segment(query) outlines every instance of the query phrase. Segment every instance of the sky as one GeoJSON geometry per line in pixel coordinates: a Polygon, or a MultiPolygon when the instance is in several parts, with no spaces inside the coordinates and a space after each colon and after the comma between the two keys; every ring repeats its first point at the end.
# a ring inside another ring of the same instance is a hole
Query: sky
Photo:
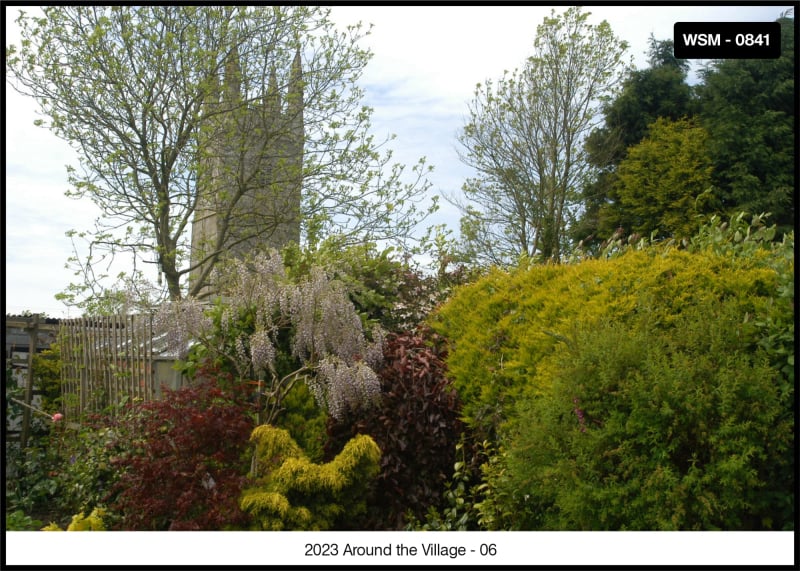
{"type": "MultiPolygon", "coordinates": [[[[526,57],[531,55],[536,29],[553,8],[561,14],[569,5],[538,4],[523,6],[333,6],[330,18],[340,27],[360,21],[375,25],[362,44],[374,53],[358,84],[365,90],[364,103],[372,108],[372,131],[379,140],[393,133],[396,137],[390,144],[395,161],[412,167],[423,155],[434,170],[428,177],[432,194],[458,196],[462,183],[474,173],[459,160],[457,136],[465,122],[476,84],[521,67],[526,57]]],[[[91,229],[98,212],[91,202],[64,197],[67,187],[66,165],[78,165],[77,156],[67,143],[33,124],[39,110],[34,100],[21,96],[4,81],[5,129],[5,201],[5,313],[14,314],[29,311],[59,318],[80,316],[80,311],[66,306],[54,297],[73,280],[72,272],[63,266],[73,251],[66,231],[91,229]]],[[[675,21],[773,21],[792,5],[742,5],[640,6],[629,4],[615,6],[585,3],[592,24],[607,20],[616,36],[630,44],[628,53],[637,68],[647,68],[646,53],[650,34],[660,40],[671,39],[675,21]]],[[[459,215],[454,207],[442,199],[441,209],[427,220],[419,230],[420,236],[428,225],[443,224],[457,234],[459,215]]],[[[36,7],[5,6],[5,45],[19,44],[19,34],[14,21],[20,8],[33,15],[36,7]]]]}

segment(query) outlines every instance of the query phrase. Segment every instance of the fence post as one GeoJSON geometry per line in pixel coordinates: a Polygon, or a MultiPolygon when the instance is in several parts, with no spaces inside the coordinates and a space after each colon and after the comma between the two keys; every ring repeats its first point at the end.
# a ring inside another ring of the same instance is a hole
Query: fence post
{"type": "Polygon", "coordinates": [[[20,446],[22,450],[26,448],[30,430],[31,414],[30,407],[32,403],[33,391],[33,362],[38,343],[38,327],[39,315],[34,313],[32,322],[28,329],[29,333],[28,367],[26,383],[25,398],[25,406],[23,410],[22,430],[20,436],[20,446]]]}

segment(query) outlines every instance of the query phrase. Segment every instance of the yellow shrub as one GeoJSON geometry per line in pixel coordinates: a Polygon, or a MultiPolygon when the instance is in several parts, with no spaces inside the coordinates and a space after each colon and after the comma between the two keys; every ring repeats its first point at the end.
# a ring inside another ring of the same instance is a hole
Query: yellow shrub
{"type": "Polygon", "coordinates": [[[347,443],[341,453],[328,463],[316,464],[310,461],[286,430],[267,425],[254,428],[251,439],[256,445],[253,469],[254,485],[244,490],[240,499],[240,508],[252,515],[258,528],[264,530],[320,530],[331,529],[341,517],[358,513],[365,508],[364,498],[367,484],[378,474],[381,452],[372,438],[366,435],[358,435],[347,443]]]}
{"type": "Polygon", "coordinates": [[[623,322],[644,312],[654,324],[664,328],[673,328],[682,311],[695,305],[737,297],[742,317],[742,347],[752,346],[756,340],[743,334],[748,330],[747,319],[767,311],[778,284],[778,275],[768,262],[771,252],[764,250],[746,258],[717,254],[709,250],[693,252],[653,246],[642,250],[631,250],[610,259],[592,259],[573,264],[522,267],[510,272],[494,270],[474,284],[458,289],[450,300],[432,317],[432,327],[451,341],[447,363],[450,376],[464,404],[464,419],[480,432],[482,437],[493,437],[509,416],[512,404],[524,394],[538,394],[552,374],[553,358],[559,343],[569,343],[576,331],[606,321],[623,322]]]}
{"type": "MultiPolygon", "coordinates": [[[[105,531],[105,526],[102,519],[106,513],[103,508],[95,508],[87,518],[83,512],[73,515],[71,523],[68,526],[66,531],[105,531]]],[[[55,522],[51,522],[48,526],[42,528],[42,531],[63,531],[55,522]]]]}

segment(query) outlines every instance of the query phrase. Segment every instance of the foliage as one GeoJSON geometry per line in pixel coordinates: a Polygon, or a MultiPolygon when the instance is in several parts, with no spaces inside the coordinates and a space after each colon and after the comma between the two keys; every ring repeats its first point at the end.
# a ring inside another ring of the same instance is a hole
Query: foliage
{"type": "Polygon", "coordinates": [[[702,247],[699,239],[690,252],[677,250],[671,241],[642,248],[627,247],[607,259],[587,259],[575,264],[534,266],[522,266],[510,272],[495,269],[472,285],[460,288],[432,319],[433,328],[451,342],[447,363],[450,377],[464,405],[464,419],[477,433],[477,439],[495,440],[497,429],[509,419],[512,404],[525,393],[538,393],[546,386],[553,364],[547,358],[559,342],[570,336],[574,327],[616,319],[640,310],[644,303],[656,308],[653,319],[665,323],[673,322],[683,309],[699,302],[701,295],[715,300],[731,296],[754,300],[741,311],[756,320],[755,306],[765,318],[783,311],[783,325],[792,313],[787,275],[792,264],[793,240],[775,249],[761,242],[772,232],[754,230],[749,238],[739,230],[721,236],[706,227],[699,234],[710,233],[721,241],[729,240],[735,253],[717,254],[720,245],[702,247]]]}
{"type": "MultiPolygon", "coordinates": [[[[700,72],[700,83],[692,88],[686,83],[686,62],[673,58],[671,42],[651,40],[650,69],[630,71],[618,96],[604,107],[604,125],[594,130],[585,141],[590,162],[598,168],[597,177],[582,188],[582,212],[570,235],[593,252],[619,228],[629,235],[644,223],[642,216],[629,210],[618,194],[617,168],[631,150],[642,141],[648,128],[659,118],[675,121],[687,116],[706,133],[706,142],[700,154],[713,167],[709,186],[713,186],[713,201],[708,212],[728,217],[743,211],[751,213],[771,212],[778,227],[778,238],[793,227],[795,164],[793,134],[796,95],[794,91],[794,20],[783,16],[777,20],[781,25],[781,58],[766,60],[718,60],[710,62],[700,72]]],[[[659,169],[642,169],[642,175],[650,178],[650,187],[659,179],[659,169]]],[[[662,206],[668,214],[673,205],[663,202],[662,206]]],[[[661,218],[662,212],[657,212],[652,218],[661,218]]],[[[672,166],[681,166],[677,159],[672,166]]]]}
{"type": "Polygon", "coordinates": [[[61,367],[60,348],[57,344],[53,343],[49,348],[33,355],[34,385],[41,397],[41,409],[47,412],[51,411],[56,412],[61,408],[61,367]]]}
{"type": "MultiPolygon", "coordinates": [[[[101,508],[96,508],[91,511],[88,517],[82,512],[73,516],[71,522],[65,531],[105,531],[106,529],[103,519],[106,515],[106,511],[101,508]]],[[[62,531],[58,524],[51,522],[52,523],[42,529],[42,531],[62,531]]]]}
{"type": "Polygon", "coordinates": [[[650,125],[659,118],[675,120],[691,114],[691,91],[686,79],[688,61],[684,60],[674,60],[674,48],[672,40],[657,41],[651,36],[648,54],[650,67],[643,69],[630,69],[627,74],[616,97],[603,106],[604,125],[593,130],[586,142],[592,163],[601,168],[617,164],[625,157],[627,148],[639,143],[646,135],[650,125]]]}
{"type": "MultiPolygon", "coordinates": [[[[129,435],[125,433],[125,428],[116,417],[106,414],[89,416],[81,420],[80,427],[67,429],[59,434],[58,451],[59,463],[57,468],[51,472],[58,484],[58,492],[50,498],[51,505],[61,513],[88,512],[95,507],[107,506],[113,501],[115,487],[120,478],[120,470],[114,461],[128,450],[129,435]]],[[[108,513],[109,518],[116,514],[108,513]]]]}
{"type": "MultiPolygon", "coordinates": [[[[77,427],[68,427],[63,423],[52,423],[49,432],[36,436],[22,453],[12,449],[6,459],[15,471],[9,479],[6,494],[9,509],[31,514],[42,519],[62,518],[67,514],[73,513],[107,505],[113,498],[112,490],[120,472],[113,465],[113,459],[124,452],[127,439],[116,419],[106,415],[92,415],[81,420],[77,427]]],[[[107,511],[108,518],[113,519],[117,515],[107,511]]]]}
{"type": "MultiPolygon", "coordinates": [[[[6,512],[19,511],[37,519],[44,519],[42,515],[49,515],[53,510],[53,498],[57,498],[61,487],[57,477],[62,466],[62,460],[57,444],[59,440],[58,436],[45,429],[43,433],[33,432],[26,449],[21,449],[18,443],[6,442],[5,468],[8,472],[9,476],[6,482],[5,497],[6,512]]],[[[49,430],[54,430],[54,426],[49,430]]]]}
{"type": "Polygon", "coordinates": [[[420,248],[438,264],[434,275],[409,261],[408,256],[402,261],[397,258],[397,250],[392,246],[379,251],[375,243],[347,246],[340,239],[332,238],[325,240],[315,248],[291,244],[281,251],[290,279],[296,281],[310,274],[312,267],[323,267],[331,278],[343,284],[356,310],[366,323],[379,323],[383,329],[398,333],[415,329],[439,303],[446,299],[454,285],[467,282],[473,274],[458,258],[454,243],[448,240],[442,227],[432,227],[422,239],[420,248]]]}
{"type": "Polygon", "coordinates": [[[723,205],[720,214],[727,217],[744,210],[750,213],[771,212],[778,229],[778,237],[793,228],[796,167],[795,130],[795,112],[796,108],[795,77],[794,18],[778,18],[781,25],[781,58],[774,59],[716,60],[702,72],[702,82],[697,89],[702,123],[709,135],[708,151],[714,166],[713,181],[723,205]]]}
{"type": "Polygon", "coordinates": [[[443,303],[447,300],[457,286],[469,283],[481,272],[478,267],[470,267],[464,264],[460,264],[449,270],[442,267],[438,273],[434,275],[425,274],[418,269],[408,269],[405,273],[398,294],[398,300],[392,309],[391,314],[395,325],[395,331],[399,333],[413,331],[419,327],[423,327],[428,317],[443,303]]]}
{"type": "Polygon", "coordinates": [[[128,530],[220,530],[244,525],[248,518],[239,509],[237,501],[247,470],[247,437],[254,426],[248,414],[250,409],[241,392],[221,389],[213,378],[199,381],[194,385],[167,392],[162,400],[150,401],[133,406],[124,421],[125,429],[130,439],[127,450],[111,463],[122,472],[114,490],[119,493],[111,508],[123,516],[122,528],[128,530]]]}
{"type": "Polygon", "coordinates": [[[603,105],[604,124],[593,129],[586,139],[585,148],[589,162],[597,169],[597,177],[581,189],[583,210],[570,232],[575,241],[583,241],[584,246],[592,246],[611,236],[618,226],[630,230],[631,226],[623,210],[618,203],[613,187],[616,180],[616,168],[626,156],[629,148],[639,143],[647,134],[649,126],[659,118],[675,121],[692,114],[693,106],[690,86],[686,83],[687,61],[674,59],[674,46],[671,40],[658,41],[651,35],[648,56],[650,67],[642,70],[629,70],[616,97],[603,105]]]}
{"type": "Polygon", "coordinates": [[[329,417],[326,411],[318,407],[312,394],[306,384],[300,383],[294,386],[284,399],[283,411],[279,419],[281,428],[286,429],[312,462],[321,462],[324,457],[324,449],[327,441],[326,428],[329,417]]]}
{"type": "Polygon", "coordinates": [[[479,514],[477,509],[480,504],[476,501],[480,493],[487,488],[486,484],[474,485],[475,471],[470,469],[477,457],[473,454],[472,462],[468,461],[464,437],[455,446],[457,460],[453,466],[453,473],[451,479],[447,482],[443,496],[445,504],[439,509],[431,504],[428,509],[423,520],[418,519],[412,512],[407,514],[408,523],[406,527],[407,531],[463,531],[479,529],[479,514]]]}
{"type": "MultiPolygon", "coordinates": [[[[7,359],[5,365],[5,376],[3,385],[5,397],[5,426],[7,430],[21,422],[26,409],[31,411],[24,406],[27,374],[19,370],[15,371],[11,364],[11,360],[7,359]]],[[[47,438],[53,425],[50,411],[55,412],[53,403],[49,403],[48,411],[43,411],[30,415],[29,439],[34,442],[41,438],[47,438]]],[[[42,372],[45,376],[49,375],[50,362],[42,368],[42,372]]],[[[38,369],[34,368],[34,388],[38,384],[36,380],[38,369]]],[[[36,356],[33,361],[36,365],[36,356]]],[[[7,446],[11,443],[7,442],[7,446]]]]}
{"type": "Polygon", "coordinates": [[[628,149],[626,158],[619,163],[614,191],[618,201],[618,207],[625,212],[628,222],[625,230],[642,235],[648,235],[654,232],[659,237],[687,238],[693,235],[700,224],[701,215],[713,209],[712,168],[710,159],[706,151],[707,135],[704,129],[693,121],[686,119],[672,121],[657,119],[649,128],[647,136],[639,143],[628,149]]]}
{"type": "Polygon", "coordinates": [[[463,430],[459,417],[460,405],[458,397],[446,376],[445,358],[446,354],[443,340],[429,330],[421,329],[416,333],[394,334],[388,338],[384,351],[384,366],[380,369],[381,391],[380,405],[366,411],[352,411],[342,419],[329,422],[329,439],[326,447],[329,457],[348,439],[357,434],[369,434],[382,450],[380,469],[369,503],[369,510],[359,528],[378,529],[402,529],[409,512],[421,518],[431,506],[439,507],[443,487],[450,478],[455,460],[454,451],[463,430]]]}
{"type": "Polygon", "coordinates": [[[490,529],[779,529],[792,525],[794,356],[793,339],[793,233],[778,244],[771,242],[776,230],[757,216],[749,223],[741,214],[722,224],[716,216],[680,251],[673,241],[622,247],[602,259],[588,259],[572,265],[524,267],[510,273],[494,271],[472,286],[460,289],[434,320],[435,328],[450,338],[449,372],[463,400],[466,422],[501,444],[496,455],[484,465],[484,500],[476,504],[482,525],[490,529]]]}
{"type": "Polygon", "coordinates": [[[348,246],[339,238],[333,237],[323,241],[315,247],[309,246],[303,248],[295,244],[291,244],[282,250],[283,260],[291,279],[297,281],[308,276],[314,267],[323,268],[331,278],[341,282],[344,286],[350,299],[359,315],[366,320],[381,323],[383,327],[391,328],[392,319],[390,313],[398,298],[398,290],[402,282],[404,270],[402,262],[394,259],[395,249],[391,247],[379,251],[375,242],[348,246]]]}
{"type": "MultiPolygon", "coordinates": [[[[5,493],[7,514],[17,511],[28,514],[45,504],[49,493],[54,486],[48,473],[57,467],[57,455],[50,450],[51,431],[54,426],[52,421],[44,419],[44,415],[31,414],[28,447],[23,449],[19,440],[5,439],[5,458],[6,482],[5,493]]],[[[25,409],[24,404],[25,387],[21,375],[15,374],[10,358],[5,361],[4,391],[5,435],[13,426],[21,426],[25,409]]]]}
{"type": "Polygon", "coordinates": [[[320,407],[336,417],[345,407],[370,406],[380,388],[374,370],[381,360],[382,330],[376,326],[372,328],[370,341],[342,282],[329,278],[323,267],[315,267],[295,282],[288,279],[280,254],[273,252],[246,260],[230,260],[223,284],[224,297],[209,311],[193,299],[167,304],[157,313],[154,328],[165,333],[172,351],[184,354],[191,340],[199,344],[200,357],[209,356],[234,366],[239,382],[258,379],[258,395],[263,401],[261,421],[274,423],[283,409],[284,398],[298,381],[305,382],[320,407]]]}
{"type": "Polygon", "coordinates": [[[369,436],[359,435],[353,438],[331,462],[324,464],[313,464],[305,455],[286,430],[262,424],[253,430],[251,438],[256,447],[251,486],[243,491],[240,501],[241,508],[253,517],[257,530],[325,530],[333,528],[366,509],[363,494],[364,487],[377,474],[381,451],[369,436]]]}
{"type": "MultiPolygon", "coordinates": [[[[263,134],[264,145],[273,145],[302,123],[304,148],[302,165],[288,176],[304,178],[300,216],[311,242],[331,234],[342,234],[350,241],[403,238],[430,210],[419,206],[430,185],[423,179],[427,170],[424,159],[412,166],[412,183],[403,182],[405,166],[391,163],[391,153],[369,133],[371,109],[361,104],[363,92],[356,84],[372,54],[357,45],[368,32],[360,23],[339,31],[329,18],[330,8],[307,6],[184,6],[71,6],[43,7],[44,17],[19,16],[21,45],[7,47],[6,67],[13,88],[36,99],[46,120],[36,121],[79,149],[80,168],[68,167],[72,188],[67,195],[92,200],[102,212],[93,230],[69,232],[70,238],[88,241],[88,252],[78,252],[68,261],[78,280],[60,296],[63,301],[97,312],[118,309],[118,292],[133,291],[146,303],[158,302],[165,293],[172,299],[198,294],[207,281],[202,274],[189,285],[189,229],[198,206],[197,182],[209,183],[214,147],[208,140],[224,136],[233,147],[242,142],[219,125],[222,115],[233,123],[245,121],[251,109],[290,83],[288,70],[293,69],[303,93],[285,99],[288,112],[273,118],[263,134]],[[103,287],[115,277],[102,273],[114,256],[126,256],[129,270],[117,277],[118,287],[103,287]],[[165,288],[149,283],[140,268],[154,262],[165,279],[165,288]],[[243,91],[242,97],[220,97],[220,81],[232,78],[243,91]]],[[[296,220],[298,213],[276,210],[273,216],[237,223],[253,213],[241,207],[252,193],[252,176],[231,176],[207,194],[225,202],[217,241],[200,254],[204,270],[212,268],[237,241],[271,234],[287,215],[296,220]]],[[[238,160],[229,170],[237,175],[246,170],[238,160]]],[[[231,153],[230,158],[252,159],[253,153],[231,153]]]]}
{"type": "Polygon", "coordinates": [[[795,343],[794,320],[794,231],[784,234],[780,242],[774,241],[778,231],[778,225],[767,226],[765,222],[767,215],[753,216],[750,222],[746,221],[743,212],[732,216],[726,223],[715,215],[691,241],[688,247],[690,251],[710,251],[720,256],[734,256],[738,258],[756,259],[762,256],[765,248],[771,253],[763,262],[778,275],[773,301],[767,305],[767,310],[753,321],[758,333],[758,346],[764,350],[774,368],[793,384],[794,380],[794,353],[795,343]]]}
{"type": "Polygon", "coordinates": [[[522,70],[506,73],[496,84],[489,81],[477,86],[467,122],[458,140],[465,149],[461,160],[478,171],[478,177],[464,183],[465,202],[453,201],[462,211],[461,231],[469,257],[496,264],[512,263],[521,256],[560,260],[566,226],[577,199],[575,189],[586,183],[590,170],[581,142],[593,124],[599,101],[608,94],[618,80],[618,73],[627,44],[615,38],[606,20],[595,26],[587,23],[590,14],[575,5],[556,17],[555,11],[538,27],[533,46],[534,55],[528,57],[522,70]]]}
{"type": "Polygon", "coordinates": [[[5,523],[5,531],[33,531],[41,528],[42,524],[41,520],[34,519],[21,510],[17,510],[10,512],[6,512],[5,523]]]}
{"type": "Polygon", "coordinates": [[[722,301],[706,298],[696,305],[685,308],[672,326],[666,327],[651,318],[656,308],[645,308],[633,322],[606,323],[579,330],[572,340],[574,348],[560,351],[557,373],[550,378],[550,387],[541,397],[530,397],[520,402],[518,430],[510,439],[506,465],[509,475],[502,488],[517,501],[503,507],[514,512],[514,529],[588,530],[716,530],[791,529],[793,520],[793,445],[792,386],[771,366],[761,350],[752,350],[752,328],[741,318],[742,300],[733,298],[722,301]]]}
{"type": "MultiPolygon", "coordinates": [[[[40,515],[51,517],[55,514],[71,513],[104,503],[117,474],[110,464],[110,460],[118,450],[115,444],[117,439],[112,416],[96,415],[82,419],[68,428],[64,422],[43,421],[40,414],[32,417],[32,430],[28,448],[21,452],[16,446],[7,447],[7,460],[12,470],[7,493],[9,504],[40,515]]],[[[59,347],[54,344],[51,348],[33,356],[35,384],[42,396],[42,410],[58,410],[61,400],[59,347]]]]}

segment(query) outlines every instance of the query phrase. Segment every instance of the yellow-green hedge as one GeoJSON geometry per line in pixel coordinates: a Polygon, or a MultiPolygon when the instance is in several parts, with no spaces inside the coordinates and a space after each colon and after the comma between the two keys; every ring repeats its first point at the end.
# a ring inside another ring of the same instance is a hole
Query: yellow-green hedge
{"type": "Polygon", "coordinates": [[[659,244],[628,250],[609,259],[592,259],[569,265],[525,266],[509,272],[495,270],[474,284],[461,288],[434,318],[433,327],[450,340],[449,373],[463,402],[465,418],[480,438],[493,439],[496,453],[484,466],[483,494],[475,506],[488,529],[660,529],[791,529],[793,524],[794,280],[793,234],[773,244],[774,231],[743,225],[741,216],[726,227],[715,220],[682,250],[659,244]]]}
{"type": "Polygon", "coordinates": [[[696,252],[653,246],[640,250],[632,250],[611,259],[592,259],[573,264],[522,267],[509,272],[495,269],[476,283],[460,288],[432,319],[433,328],[450,340],[449,373],[464,404],[465,421],[489,437],[508,419],[510,407],[519,396],[540,391],[552,376],[554,349],[557,343],[572,336],[575,331],[603,321],[622,321],[646,311],[649,319],[663,327],[671,327],[683,309],[700,303],[736,297],[739,301],[742,331],[751,333],[741,337],[742,350],[758,342],[753,333],[755,317],[773,313],[779,274],[771,265],[776,256],[767,249],[757,250],[747,257],[718,254],[709,249],[696,252]]]}

